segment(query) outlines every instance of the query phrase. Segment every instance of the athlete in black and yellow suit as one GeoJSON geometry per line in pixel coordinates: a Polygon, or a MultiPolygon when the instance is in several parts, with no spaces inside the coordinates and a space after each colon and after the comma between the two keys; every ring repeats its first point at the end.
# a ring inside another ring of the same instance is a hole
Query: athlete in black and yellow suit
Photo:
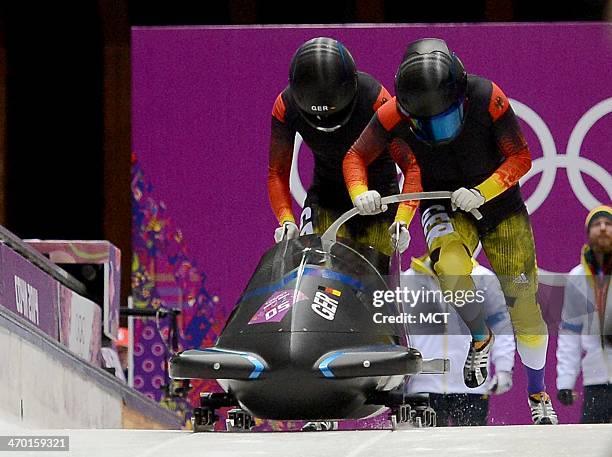
{"type": "MultiPolygon", "coordinates": [[[[480,242],[502,286],[517,337],[517,347],[527,371],[529,383],[528,390],[534,423],[556,423],[556,417],[544,386],[544,369],[548,337],[547,328],[536,300],[537,278],[534,241],[528,215],[517,182],[531,167],[530,153],[508,99],[499,87],[489,80],[466,73],[461,62],[441,39],[424,39],[410,44],[396,75],[396,96],[379,109],[367,127],[345,157],[343,165],[347,187],[354,201],[371,188],[365,174],[368,166],[387,145],[392,145],[392,156],[405,175],[403,192],[452,190],[453,196],[450,201],[423,201],[420,206],[423,226],[434,268],[443,287],[452,290],[474,287],[470,279],[472,253],[480,242]],[[478,208],[484,217],[477,221],[467,211],[478,208]]],[[[464,371],[466,386],[475,387],[486,379],[486,360],[492,337],[484,322],[481,307],[471,306],[458,310],[472,332],[473,342],[464,371]]],[[[416,202],[401,203],[395,219],[408,227],[418,206],[416,202]]]]}
{"type": "MultiPolygon", "coordinates": [[[[370,75],[357,71],[353,59],[347,49],[338,41],[328,38],[315,38],[303,44],[297,51],[292,60],[288,85],[277,97],[273,107],[269,156],[268,191],[271,205],[280,225],[275,236],[278,242],[283,236],[296,237],[298,231],[292,205],[289,183],[295,136],[298,132],[314,155],[313,182],[308,191],[301,219],[302,233],[323,233],[336,218],[354,206],[344,183],[342,168],[343,158],[378,108],[391,98],[387,90],[370,75]]],[[[389,256],[392,250],[388,230],[393,221],[393,214],[381,214],[374,217],[355,217],[342,227],[338,234],[372,246],[389,256]]],[[[396,168],[388,152],[383,149],[366,174],[368,179],[384,196],[399,193],[396,168]]]]}

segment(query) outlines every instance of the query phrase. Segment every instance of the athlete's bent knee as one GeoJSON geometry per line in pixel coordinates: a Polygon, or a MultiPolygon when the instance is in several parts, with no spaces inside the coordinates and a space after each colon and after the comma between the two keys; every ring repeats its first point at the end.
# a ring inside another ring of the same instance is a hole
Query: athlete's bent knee
{"type": "Polygon", "coordinates": [[[439,255],[433,266],[435,272],[440,276],[466,276],[471,274],[473,265],[472,260],[464,244],[458,240],[451,240],[440,247],[439,255]]]}

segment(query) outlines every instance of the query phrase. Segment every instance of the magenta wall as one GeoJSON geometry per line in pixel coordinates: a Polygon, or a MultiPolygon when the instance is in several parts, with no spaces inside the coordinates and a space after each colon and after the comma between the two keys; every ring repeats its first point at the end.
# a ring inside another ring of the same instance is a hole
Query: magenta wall
{"type": "MultiPolygon", "coordinates": [[[[584,241],[583,221],[589,207],[612,200],[612,185],[609,134],[612,128],[612,91],[609,77],[612,71],[612,24],[534,24],[295,28],[258,27],[162,28],[137,28],[133,30],[133,147],[143,171],[152,184],[151,191],[179,227],[191,258],[206,274],[206,288],[219,298],[221,306],[232,306],[245,285],[262,252],[272,244],[276,222],[267,202],[266,182],[270,113],[275,98],[287,83],[288,64],[295,49],[307,39],[321,35],[337,38],[350,49],[360,69],[376,76],[393,94],[393,76],[408,41],[431,36],[444,38],[464,62],[467,70],[494,80],[512,100],[522,122],[534,157],[534,176],[524,186],[534,225],[539,266],[549,272],[566,272],[578,262],[578,252],[584,241]]],[[[522,369],[517,371],[515,390],[492,401],[495,417],[507,423],[528,421],[522,369]]],[[[556,325],[560,304],[558,291],[545,289],[543,297],[552,326],[556,325]]],[[[412,254],[420,254],[424,247],[419,227],[414,224],[412,254]]],[[[302,182],[309,184],[311,159],[305,153],[301,155],[302,182]]],[[[577,410],[558,407],[562,420],[577,420],[577,410]]],[[[554,395],[554,353],[546,381],[554,395]]]]}

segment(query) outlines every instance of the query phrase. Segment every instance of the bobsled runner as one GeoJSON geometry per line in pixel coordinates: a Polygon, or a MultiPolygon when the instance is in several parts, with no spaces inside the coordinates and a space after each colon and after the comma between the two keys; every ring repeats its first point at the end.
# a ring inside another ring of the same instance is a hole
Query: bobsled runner
{"type": "MultiPolygon", "coordinates": [[[[335,238],[341,224],[357,213],[355,208],[340,217],[322,236],[307,235],[278,243],[264,254],[213,348],[187,350],[172,357],[170,364],[170,377],[176,380],[216,379],[226,392],[202,394],[200,407],[193,409],[193,431],[211,430],[218,419],[216,412],[221,407],[236,407],[228,412],[227,429],[249,430],[256,418],[278,420],[334,420],[367,418],[389,407],[391,424],[413,423],[423,425],[435,425],[435,414],[421,398],[413,401],[404,395],[404,384],[408,376],[424,372],[437,373],[448,371],[448,360],[424,360],[418,350],[411,348],[403,325],[375,323],[373,312],[401,313],[394,302],[385,304],[389,309],[372,307],[372,293],[390,289],[389,276],[390,258],[372,248],[347,239],[335,238]]],[[[402,194],[384,198],[383,204],[425,198],[449,198],[449,191],[412,194],[402,194]]]]}

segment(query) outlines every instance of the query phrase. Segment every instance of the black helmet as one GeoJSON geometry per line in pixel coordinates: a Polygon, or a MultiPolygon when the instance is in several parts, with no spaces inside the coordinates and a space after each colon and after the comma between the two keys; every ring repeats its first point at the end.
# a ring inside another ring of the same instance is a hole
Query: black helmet
{"type": "Polygon", "coordinates": [[[324,131],[334,131],[347,122],[355,106],[357,90],[357,71],[353,58],[343,44],[331,38],[320,37],[309,40],[298,49],[292,59],[289,76],[289,81],[292,94],[302,116],[312,127],[324,131]]]}
{"type": "Polygon", "coordinates": [[[457,136],[463,124],[464,112],[463,108],[467,85],[467,75],[459,58],[450,51],[446,43],[441,39],[429,38],[416,41],[409,45],[395,76],[395,89],[400,112],[409,118],[412,130],[418,138],[425,142],[436,145],[448,142],[457,136]]]}

